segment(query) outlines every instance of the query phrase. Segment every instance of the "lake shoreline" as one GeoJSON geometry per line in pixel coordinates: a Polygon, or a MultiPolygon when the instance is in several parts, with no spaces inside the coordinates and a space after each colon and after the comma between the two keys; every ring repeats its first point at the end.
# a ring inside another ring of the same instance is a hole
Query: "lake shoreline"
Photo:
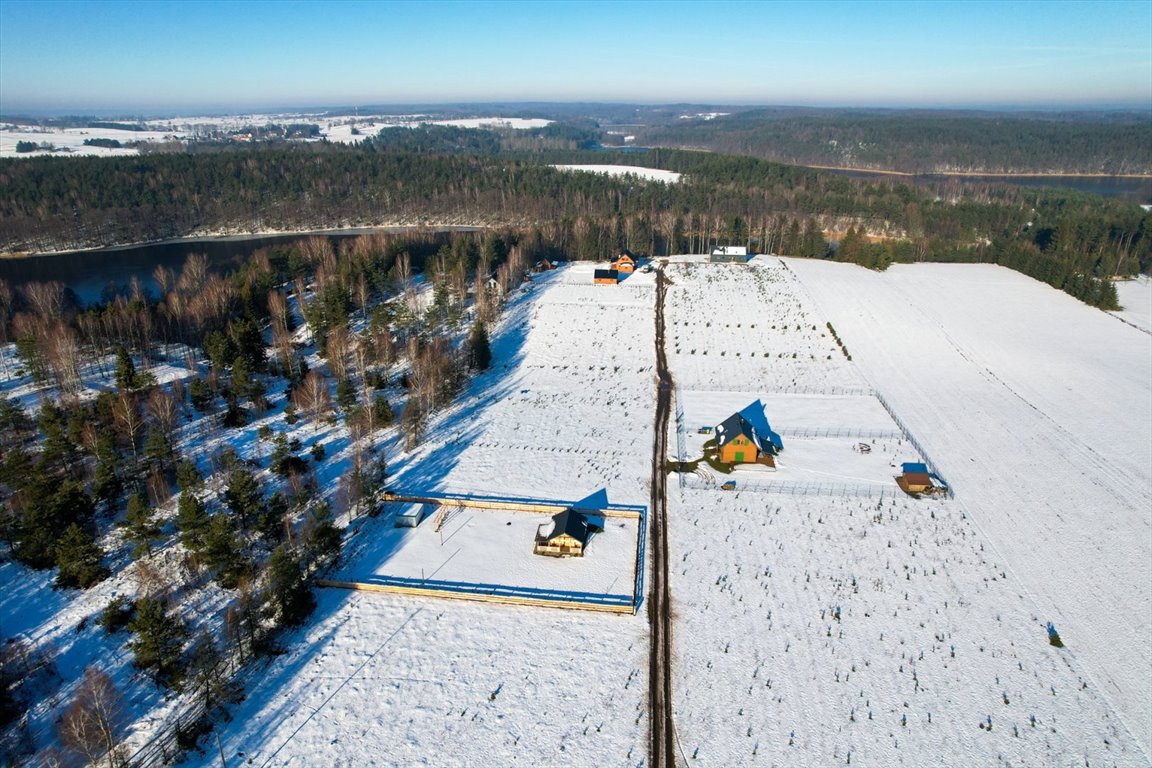
{"type": "Polygon", "coordinates": [[[182,237],[130,242],[105,246],[53,251],[0,251],[0,260],[8,261],[78,254],[100,254],[155,246],[178,245],[202,243],[238,242],[246,240],[264,238],[285,240],[310,237],[367,235],[376,234],[401,234],[412,231],[426,230],[438,232],[451,231],[466,232],[482,230],[493,225],[477,224],[445,224],[427,223],[423,224],[400,224],[372,225],[300,230],[260,230],[239,232],[235,231],[188,235],[182,237]]]}

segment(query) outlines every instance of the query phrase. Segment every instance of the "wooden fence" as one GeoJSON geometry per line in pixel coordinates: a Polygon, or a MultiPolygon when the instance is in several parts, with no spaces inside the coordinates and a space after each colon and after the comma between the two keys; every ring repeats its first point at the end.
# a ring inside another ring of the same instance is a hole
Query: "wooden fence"
{"type": "Polygon", "coordinates": [[[592,507],[581,506],[579,502],[562,502],[511,498],[507,499],[450,494],[430,495],[415,493],[401,493],[386,491],[380,495],[379,500],[386,503],[416,503],[479,509],[514,511],[541,514],[550,514],[569,509],[598,514],[608,517],[635,519],[642,518],[644,507],[625,505],[608,505],[592,507]]]}
{"type": "Polygon", "coordinates": [[[606,596],[603,603],[577,599],[570,593],[554,592],[552,597],[534,597],[513,587],[478,585],[470,589],[460,586],[451,588],[382,582],[377,583],[320,579],[317,584],[322,587],[337,588],[410,596],[473,601],[509,605],[516,605],[627,614],[635,613],[635,601],[630,598],[606,596]]]}

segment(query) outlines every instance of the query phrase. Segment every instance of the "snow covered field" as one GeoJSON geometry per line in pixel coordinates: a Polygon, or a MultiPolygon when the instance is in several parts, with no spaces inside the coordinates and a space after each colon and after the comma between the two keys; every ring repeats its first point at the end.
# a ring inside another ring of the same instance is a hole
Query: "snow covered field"
{"type": "Polygon", "coordinates": [[[1018,273],[990,265],[894,265],[885,274],[828,262],[790,259],[785,261],[836,327],[870,384],[881,391],[946,472],[961,503],[1010,577],[1042,618],[1055,622],[1070,654],[1087,679],[1117,711],[1144,748],[1143,765],[1152,749],[1152,349],[1147,334],[1018,273]]]}
{"type": "Polygon", "coordinates": [[[605,164],[601,165],[589,164],[576,164],[574,165],[557,165],[551,166],[562,170],[579,171],[597,173],[615,176],[633,175],[642,179],[658,181],[669,183],[675,183],[680,180],[681,174],[673,171],[635,166],[605,164]]]}
{"type": "Polygon", "coordinates": [[[1152,334],[1152,277],[1146,276],[1141,276],[1135,279],[1116,282],[1116,288],[1122,310],[1116,313],[1119,317],[1152,334]]]}
{"type": "Polygon", "coordinates": [[[604,531],[591,536],[584,558],[548,558],[533,554],[534,538],[538,529],[546,532],[552,530],[552,515],[515,511],[464,508],[452,513],[438,533],[433,519],[426,519],[414,528],[382,528],[374,525],[372,537],[354,540],[347,555],[352,565],[331,577],[337,580],[372,582],[375,576],[428,582],[429,586],[451,589],[453,585],[491,585],[517,588],[527,593],[568,593],[574,597],[589,595],[621,597],[632,601],[639,519],[604,519],[604,531]]]}
{"type": "Polygon", "coordinates": [[[110,148],[83,145],[85,140],[97,138],[112,139],[122,143],[142,141],[149,142],[158,142],[171,139],[174,135],[163,131],[137,131],[117,129],[91,128],[37,129],[6,124],[0,126],[0,157],[23,157],[50,154],[46,149],[28,153],[16,153],[17,142],[48,143],[57,149],[55,154],[64,153],[80,156],[109,156],[138,154],[137,149],[128,147],[110,148]]]}
{"type": "MultiPolygon", "coordinates": [[[[1070,612],[1038,596],[1044,580],[1079,599],[1113,597],[1096,618],[1134,692],[1148,685],[1146,611],[1140,592],[1149,557],[1136,553],[1147,539],[1148,480],[1138,479],[1128,497],[1144,505],[1089,525],[1096,536],[1112,527],[1110,556],[1080,533],[1085,509],[1109,513],[1084,497],[1107,491],[1110,474],[1097,467],[1075,470],[1060,459],[1097,420],[1139,420],[1131,434],[1095,432],[1096,448],[1139,452],[1135,438],[1149,428],[1147,346],[1130,346],[1138,332],[1029,278],[995,268],[919,265],[882,274],[836,263],[758,258],[747,266],[672,263],[668,318],[671,367],[687,435],[758,398],[786,446],[774,479],[787,474],[789,458],[834,473],[847,464],[786,430],[895,429],[870,387],[876,387],[956,486],[957,500],[913,500],[897,492],[875,497],[749,492],[739,478],[735,492],[673,486],[669,503],[677,675],[674,687],[679,743],[690,765],[1122,765],[1148,765],[1136,719],[1118,705],[1111,679],[1096,676],[1102,659],[1070,612]],[[1062,412],[1067,431],[1055,435],[1017,395],[956,390],[944,384],[962,381],[978,352],[991,354],[1020,392],[1057,401],[1077,384],[1099,393],[1079,377],[1107,376],[1119,397],[1075,414],[1062,412]],[[1046,621],[1054,621],[1067,647],[1058,650],[1048,644],[1046,621]],[[827,330],[829,320],[853,357],[849,362],[827,330]],[[1010,315],[1021,302],[1030,309],[1025,328],[1010,315]],[[1021,517],[1022,512],[1057,509],[1042,522],[1021,517]],[[1031,558],[1026,576],[1016,560],[1026,550],[1031,558]],[[945,327],[924,315],[948,312],[945,327]],[[1047,343],[1018,361],[1027,345],[1047,343]],[[959,359],[936,359],[941,346],[959,359]],[[963,356],[949,342],[965,340],[963,356]],[[1121,616],[1128,626],[1112,635],[1121,616]]],[[[914,461],[906,443],[885,462],[914,461]]],[[[829,439],[848,458],[852,439],[829,439]]]]}
{"type": "Polygon", "coordinates": [[[852,364],[845,358],[821,318],[815,312],[795,277],[774,258],[759,257],[748,265],[702,263],[698,261],[675,261],[667,268],[670,281],[666,313],[669,362],[679,390],[746,390],[750,392],[780,392],[806,389],[819,394],[834,393],[845,387],[858,391],[865,386],[852,364]]]}
{"type": "Polygon", "coordinates": [[[1079,665],[1076,651],[1049,646],[1044,620],[1018,580],[997,559],[961,505],[934,500],[805,497],[687,490],[670,500],[672,585],[677,618],[675,695],[679,743],[691,766],[1142,766],[1147,759],[1079,665]]]}
{"type": "Polygon", "coordinates": [[[443,120],[431,120],[425,115],[383,115],[331,116],[324,114],[294,113],[207,116],[188,116],[144,121],[145,130],[139,131],[110,128],[79,128],[35,127],[12,124],[0,124],[0,157],[24,157],[47,154],[46,150],[16,154],[17,141],[52,144],[56,149],[55,154],[106,156],[139,154],[135,147],[111,148],[84,146],[84,139],[97,138],[113,139],[122,142],[156,142],[189,138],[217,131],[227,132],[273,124],[302,123],[319,125],[322,137],[337,143],[357,143],[387,127],[414,127],[424,123],[471,128],[526,130],[544,127],[553,121],[544,119],[489,117],[443,120]]]}
{"type": "MultiPolygon", "coordinates": [[[[250,684],[247,698],[221,733],[226,755],[266,766],[363,765],[641,765],[647,760],[648,628],[646,615],[622,616],[321,590],[319,611],[290,650],[250,684]]],[[[493,369],[476,379],[461,403],[430,423],[427,441],[413,452],[389,458],[390,488],[401,491],[448,492],[570,500],[605,494],[609,503],[646,503],[652,439],[654,337],[652,276],[638,274],[616,287],[592,285],[593,264],[578,264],[538,276],[513,296],[493,337],[493,369]]],[[[506,575],[569,584],[587,576],[589,589],[629,593],[635,542],[634,521],[607,520],[610,531],[593,538],[583,562],[531,556],[531,538],[543,516],[468,510],[447,524],[442,548],[429,520],[403,533],[404,547],[389,552],[398,534],[387,517],[361,519],[344,562],[344,573],[432,573],[471,536],[477,549],[459,564],[452,558],[440,573],[493,582],[506,575]]],[[[189,764],[215,765],[219,759],[211,753],[190,758],[189,764]]]]}

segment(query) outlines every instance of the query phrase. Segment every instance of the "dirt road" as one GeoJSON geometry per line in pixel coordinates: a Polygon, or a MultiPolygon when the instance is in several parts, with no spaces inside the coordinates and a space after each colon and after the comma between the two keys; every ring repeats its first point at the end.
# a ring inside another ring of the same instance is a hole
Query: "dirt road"
{"type": "Polygon", "coordinates": [[[651,627],[650,680],[651,744],[651,765],[655,768],[672,768],[677,765],[671,691],[672,637],[672,617],[668,572],[667,499],[667,474],[666,469],[667,433],[673,385],[664,350],[665,327],[663,310],[666,290],[666,280],[662,265],[657,271],[655,304],[657,380],[657,395],[653,451],[650,507],[651,513],[651,545],[653,572],[648,610],[651,627]]]}

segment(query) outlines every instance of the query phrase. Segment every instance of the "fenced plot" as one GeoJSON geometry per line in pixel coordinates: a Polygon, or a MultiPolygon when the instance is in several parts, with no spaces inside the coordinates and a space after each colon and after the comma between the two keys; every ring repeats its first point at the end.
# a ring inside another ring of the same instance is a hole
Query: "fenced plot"
{"type": "Polygon", "coordinates": [[[924,460],[925,453],[896,420],[877,395],[868,390],[848,391],[838,387],[822,394],[817,391],[763,392],[699,391],[678,392],[676,417],[678,461],[692,461],[703,456],[705,443],[715,437],[715,425],[758,400],[772,429],[782,438],[784,448],[776,458],[776,471],[756,465],[738,465],[729,473],[722,473],[702,462],[695,474],[681,473],[681,488],[717,488],[731,481],[736,489],[796,495],[881,497],[900,493],[895,481],[903,462],[924,460]]]}
{"type": "Polygon", "coordinates": [[[505,499],[457,494],[431,496],[390,494],[384,496],[390,507],[412,502],[428,504],[430,514],[416,527],[392,527],[393,510],[371,522],[354,540],[355,551],[348,560],[356,563],[355,570],[338,573],[325,585],[412,595],[634,613],[642,599],[646,509],[640,506],[600,505],[582,510],[601,529],[591,534],[583,557],[553,558],[533,554],[536,532],[551,530],[555,514],[575,504],[540,499],[505,499]],[[437,508],[452,514],[437,514],[437,508]]]}

